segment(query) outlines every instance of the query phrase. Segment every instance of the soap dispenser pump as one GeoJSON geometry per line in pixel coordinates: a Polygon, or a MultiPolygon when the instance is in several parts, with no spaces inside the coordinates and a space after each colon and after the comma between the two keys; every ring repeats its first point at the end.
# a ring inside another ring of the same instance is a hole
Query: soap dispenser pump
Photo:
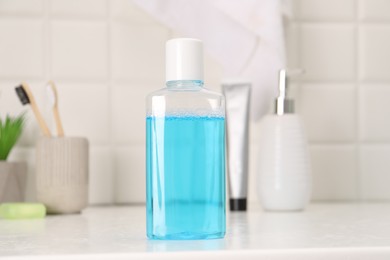
{"type": "Polygon", "coordinates": [[[275,101],[275,113],[264,117],[260,124],[260,136],[258,168],[258,193],[262,207],[266,210],[277,211],[292,211],[303,210],[310,199],[311,189],[311,178],[309,157],[307,145],[307,141],[302,121],[299,115],[294,114],[294,100],[289,98],[287,94],[288,86],[288,81],[287,70],[284,69],[279,71],[279,95],[275,101]]]}

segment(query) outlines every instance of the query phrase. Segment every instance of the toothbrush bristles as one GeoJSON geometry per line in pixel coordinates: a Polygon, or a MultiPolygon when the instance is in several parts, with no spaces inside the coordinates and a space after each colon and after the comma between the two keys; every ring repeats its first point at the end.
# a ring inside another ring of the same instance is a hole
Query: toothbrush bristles
{"type": "Polygon", "coordinates": [[[28,96],[22,85],[20,85],[16,87],[15,90],[22,104],[25,105],[30,103],[29,97],[28,96]]]}

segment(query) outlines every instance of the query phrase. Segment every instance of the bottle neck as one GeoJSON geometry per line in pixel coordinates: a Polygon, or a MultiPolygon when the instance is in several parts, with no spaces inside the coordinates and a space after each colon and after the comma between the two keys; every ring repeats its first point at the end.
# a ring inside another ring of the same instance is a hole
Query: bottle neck
{"type": "Polygon", "coordinates": [[[290,99],[286,99],[285,97],[279,97],[276,99],[275,106],[275,114],[280,115],[289,114],[293,114],[294,112],[294,100],[290,99]]]}
{"type": "Polygon", "coordinates": [[[202,80],[176,80],[174,81],[168,81],[167,80],[166,85],[168,89],[177,89],[194,90],[198,90],[202,88],[203,88],[203,84],[204,84],[202,80]]]}

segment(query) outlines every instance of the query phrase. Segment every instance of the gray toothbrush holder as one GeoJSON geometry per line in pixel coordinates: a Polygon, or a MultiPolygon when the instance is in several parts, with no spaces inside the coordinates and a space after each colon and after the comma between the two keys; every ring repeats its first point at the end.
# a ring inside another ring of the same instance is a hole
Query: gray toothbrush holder
{"type": "Polygon", "coordinates": [[[41,137],[36,146],[36,178],[37,200],[45,205],[48,213],[57,214],[65,214],[78,213],[86,207],[88,203],[89,144],[87,139],[80,137],[41,137]]]}

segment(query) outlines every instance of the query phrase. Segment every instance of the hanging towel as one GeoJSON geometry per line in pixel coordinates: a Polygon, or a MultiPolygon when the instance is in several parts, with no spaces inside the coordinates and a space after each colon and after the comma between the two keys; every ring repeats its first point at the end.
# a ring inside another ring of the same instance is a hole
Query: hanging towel
{"type": "Polygon", "coordinates": [[[224,70],[224,76],[228,78],[245,78],[251,80],[253,87],[252,91],[251,110],[252,118],[256,120],[260,118],[268,111],[271,102],[277,95],[278,70],[285,67],[285,53],[281,5],[279,0],[166,0],[132,0],[136,4],[167,26],[187,37],[202,39],[204,43],[205,51],[221,64],[224,70]]]}

